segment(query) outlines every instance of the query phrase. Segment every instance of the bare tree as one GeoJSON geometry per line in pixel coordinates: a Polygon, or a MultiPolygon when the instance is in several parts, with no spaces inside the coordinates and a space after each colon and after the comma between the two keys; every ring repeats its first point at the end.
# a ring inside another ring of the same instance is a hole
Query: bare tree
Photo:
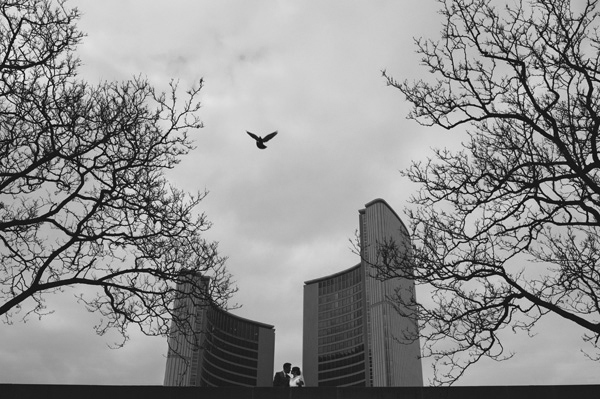
{"type": "Polygon", "coordinates": [[[197,116],[202,81],[187,91],[183,101],[178,98],[177,84],[172,81],[166,94],[156,91],[145,79],[137,78],[123,82],[105,82],[93,87],[77,77],[79,62],[74,52],[83,35],[77,28],[78,10],[66,8],[64,1],[34,0],[0,1],[0,314],[8,324],[18,316],[43,315],[49,312],[44,303],[44,295],[74,285],[87,287],[79,298],[89,310],[103,315],[96,329],[101,334],[114,327],[126,341],[128,325],[136,325],[148,335],[168,335],[170,320],[182,324],[173,299],[184,294],[177,288],[196,283],[195,273],[210,277],[210,285],[192,291],[223,307],[235,289],[231,284],[224,258],[218,254],[216,243],[205,240],[202,234],[211,226],[205,216],[195,210],[207,192],[190,194],[170,185],[164,174],[194,147],[186,132],[203,126],[197,116]]]}
{"type": "Polygon", "coordinates": [[[551,312],[585,329],[586,354],[597,361],[600,332],[600,162],[599,150],[600,104],[600,49],[598,1],[534,0],[497,5],[491,0],[441,0],[443,27],[440,40],[415,40],[422,62],[435,79],[399,82],[384,71],[388,84],[400,90],[413,106],[409,118],[423,125],[466,131],[468,138],[460,151],[436,149],[431,160],[413,163],[403,174],[421,186],[408,210],[414,247],[410,260],[391,245],[381,244],[381,277],[402,276],[413,279],[431,294],[415,308],[421,320],[424,355],[434,357],[435,384],[451,384],[464,373],[465,369],[483,357],[501,360],[513,355],[503,347],[500,331],[508,328],[530,332],[540,318],[551,312]]]}

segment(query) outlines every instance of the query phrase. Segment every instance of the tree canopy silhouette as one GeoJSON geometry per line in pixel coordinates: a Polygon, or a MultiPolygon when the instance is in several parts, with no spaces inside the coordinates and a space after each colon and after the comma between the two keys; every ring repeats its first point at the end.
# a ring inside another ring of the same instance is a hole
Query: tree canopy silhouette
{"type": "Polygon", "coordinates": [[[84,36],[77,28],[78,10],[67,8],[64,1],[30,0],[0,1],[0,314],[7,323],[32,314],[41,316],[51,311],[45,307],[44,296],[68,286],[86,286],[79,298],[90,311],[99,312],[103,319],[96,328],[100,334],[114,327],[126,341],[128,325],[137,325],[145,334],[162,335],[168,334],[170,321],[185,324],[188,320],[178,318],[173,299],[187,293],[178,291],[177,285],[195,284],[194,272],[211,278],[209,288],[197,286],[197,300],[209,300],[223,306],[234,291],[225,264],[225,258],[219,255],[216,243],[205,240],[202,235],[210,226],[209,220],[196,209],[207,192],[188,193],[171,185],[164,174],[194,147],[187,134],[188,130],[203,127],[198,117],[201,81],[180,98],[176,82],[172,82],[166,92],[159,92],[144,78],[135,78],[122,82],[104,82],[93,86],[78,78],[79,61],[74,52],[84,36]]]}
{"type": "Polygon", "coordinates": [[[501,361],[513,355],[504,348],[500,332],[507,328],[530,332],[539,319],[550,312],[584,328],[585,354],[599,361],[598,342],[600,335],[600,180],[599,132],[600,124],[600,49],[598,1],[534,0],[505,3],[488,0],[441,0],[441,13],[444,21],[439,40],[416,39],[417,50],[426,69],[433,75],[433,80],[399,81],[384,71],[388,84],[400,90],[413,107],[408,117],[425,126],[437,126],[469,134],[460,151],[437,149],[429,160],[415,163],[402,173],[421,187],[407,210],[411,220],[412,254],[405,256],[390,243],[381,243],[379,272],[382,278],[401,276],[414,279],[432,296],[412,305],[422,324],[423,355],[434,357],[435,384],[451,384],[483,356],[501,361]]]}

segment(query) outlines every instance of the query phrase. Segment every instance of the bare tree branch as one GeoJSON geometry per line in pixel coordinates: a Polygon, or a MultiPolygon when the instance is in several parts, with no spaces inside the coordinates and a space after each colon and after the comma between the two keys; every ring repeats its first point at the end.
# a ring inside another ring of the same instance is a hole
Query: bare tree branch
{"type": "Polygon", "coordinates": [[[451,384],[483,356],[498,360],[509,358],[498,333],[507,328],[529,332],[540,318],[551,312],[588,330],[584,340],[592,345],[590,357],[599,359],[597,342],[600,335],[600,251],[600,165],[598,152],[600,119],[600,48],[598,2],[593,0],[583,2],[531,0],[499,5],[494,0],[441,0],[441,13],[445,19],[440,41],[417,39],[416,44],[424,66],[434,75],[434,81],[399,82],[383,71],[388,84],[400,90],[413,106],[408,117],[425,126],[439,126],[447,129],[468,128],[469,141],[464,142],[462,151],[436,150],[432,159],[414,163],[403,175],[422,186],[407,212],[410,217],[413,248],[410,256],[388,243],[380,243],[381,262],[378,266],[380,278],[412,277],[432,298],[412,305],[421,320],[425,356],[435,358],[435,384],[451,384]]]}
{"type": "Polygon", "coordinates": [[[126,341],[128,326],[136,325],[148,335],[168,335],[171,321],[176,325],[186,324],[173,301],[182,295],[195,296],[197,301],[224,307],[235,289],[216,244],[202,237],[211,224],[197,209],[207,192],[189,193],[172,186],[165,176],[193,147],[187,131],[203,127],[198,115],[202,80],[179,99],[178,82],[172,81],[166,93],[159,92],[144,78],[136,77],[124,82],[106,82],[93,86],[77,78],[79,61],[73,52],[84,35],[75,28],[79,13],[76,9],[67,9],[63,1],[15,0],[0,3],[0,166],[0,312],[5,322],[11,322],[23,307],[26,314],[46,315],[44,296],[68,286],[89,287],[78,299],[91,311],[98,312],[103,318],[96,328],[99,334],[115,328],[126,341]],[[211,280],[207,287],[190,278],[189,274],[197,273],[211,280]],[[188,283],[197,289],[181,293],[182,283],[188,283]]]}

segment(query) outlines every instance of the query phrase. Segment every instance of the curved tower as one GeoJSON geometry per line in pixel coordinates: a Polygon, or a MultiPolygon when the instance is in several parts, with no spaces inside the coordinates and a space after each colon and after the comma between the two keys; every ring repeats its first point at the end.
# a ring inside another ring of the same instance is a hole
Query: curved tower
{"type": "MultiPolygon", "coordinates": [[[[204,303],[195,306],[190,296],[180,298],[176,306],[181,309],[189,319],[189,325],[192,329],[193,339],[179,331],[175,330],[169,338],[169,349],[167,357],[164,386],[194,386],[215,387],[238,386],[254,387],[259,386],[271,386],[273,373],[274,353],[274,330],[273,326],[242,318],[210,304],[204,303]]],[[[208,286],[208,277],[194,276],[203,282],[204,286],[208,286]]],[[[187,283],[183,288],[186,293],[190,291],[191,284],[187,283]]]]}
{"type": "Polygon", "coordinates": [[[377,244],[393,241],[399,249],[410,255],[410,240],[407,229],[392,208],[382,198],[367,203],[359,213],[361,263],[338,273],[305,282],[304,294],[303,361],[304,376],[308,386],[365,386],[370,387],[423,386],[419,339],[403,344],[401,338],[407,335],[416,336],[417,324],[415,320],[402,316],[395,308],[399,305],[388,298],[398,290],[414,293],[414,283],[410,280],[396,278],[382,281],[373,277],[372,265],[377,262],[377,244]]]}

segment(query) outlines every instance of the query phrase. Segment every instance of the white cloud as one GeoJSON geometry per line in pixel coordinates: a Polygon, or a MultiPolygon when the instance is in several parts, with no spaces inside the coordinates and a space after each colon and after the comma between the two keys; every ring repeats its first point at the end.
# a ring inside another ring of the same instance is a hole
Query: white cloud
{"type": "MultiPolygon", "coordinates": [[[[374,198],[383,197],[400,215],[415,187],[399,176],[398,170],[430,154],[429,147],[456,143],[456,136],[434,129],[425,129],[405,119],[408,108],[400,92],[386,86],[379,72],[385,68],[400,80],[418,78],[423,74],[412,44],[412,36],[435,35],[439,31],[437,3],[418,0],[359,2],[338,1],[316,2],[279,1],[169,1],[79,0],[74,3],[85,13],[79,26],[89,34],[79,52],[84,63],[81,74],[93,83],[102,79],[126,79],[140,73],[162,86],[175,76],[184,88],[202,77],[206,78],[201,115],[205,128],[192,133],[197,146],[172,173],[173,183],[190,190],[209,189],[210,193],[201,206],[215,226],[206,235],[218,241],[241,291],[233,300],[245,305],[234,313],[276,326],[275,368],[285,361],[301,363],[302,303],[303,282],[353,266],[357,261],[348,244],[358,226],[358,210],[374,198]],[[265,151],[258,150],[244,130],[262,135],[276,129],[280,132],[265,151]]],[[[2,382],[122,384],[162,384],[167,341],[134,334],[132,341],[119,351],[107,349],[108,338],[95,336],[92,328],[97,318],[74,305],[69,295],[54,297],[57,313],[40,321],[0,328],[0,366],[2,382]]],[[[598,366],[563,353],[577,353],[577,342],[569,340],[560,356],[556,348],[562,340],[505,364],[476,366],[465,379],[467,384],[523,384],[529,372],[533,383],[598,381],[598,366]]],[[[520,337],[510,340],[520,351],[545,345],[548,333],[540,330],[540,337],[530,340],[520,337]]],[[[553,333],[561,323],[548,326],[553,333]]]]}

